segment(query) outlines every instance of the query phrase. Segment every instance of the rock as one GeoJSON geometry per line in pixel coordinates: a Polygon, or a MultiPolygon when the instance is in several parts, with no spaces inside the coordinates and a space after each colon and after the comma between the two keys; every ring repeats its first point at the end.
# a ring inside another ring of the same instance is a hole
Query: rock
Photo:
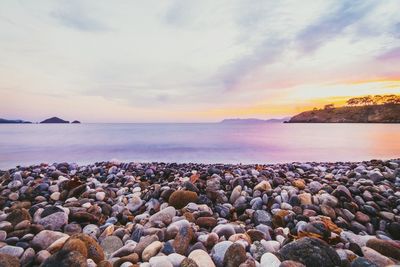
{"type": "Polygon", "coordinates": [[[233,243],[234,242],[228,241],[223,241],[214,245],[214,246],[211,251],[211,256],[217,267],[223,267],[223,265],[225,254],[227,250],[233,243]]]}
{"type": "Polygon", "coordinates": [[[173,207],[167,207],[154,214],[149,218],[149,222],[153,223],[160,223],[169,224],[172,220],[176,213],[176,209],[173,207]]]}
{"type": "Polygon", "coordinates": [[[107,258],[113,253],[122,247],[123,247],[123,244],[120,238],[116,236],[106,236],[101,242],[101,246],[107,258]]]}
{"type": "Polygon", "coordinates": [[[155,256],[150,259],[149,262],[151,266],[152,267],[173,267],[173,265],[169,260],[167,256],[155,256]]]}
{"type": "Polygon", "coordinates": [[[33,238],[32,242],[32,246],[35,247],[37,247],[44,250],[45,249],[46,249],[53,243],[57,240],[64,237],[69,237],[66,234],[59,232],[47,230],[44,230],[40,232],[33,238]]]}
{"type": "Polygon", "coordinates": [[[36,256],[36,262],[40,264],[41,263],[43,263],[46,259],[50,257],[52,255],[46,250],[42,250],[38,252],[36,256]]]}
{"type": "Polygon", "coordinates": [[[293,181],[292,184],[294,186],[301,190],[305,189],[305,184],[304,180],[300,179],[297,179],[293,181]]]}
{"type": "Polygon", "coordinates": [[[186,258],[181,262],[180,267],[198,267],[197,263],[193,260],[189,258],[186,258]]]}
{"type": "Polygon", "coordinates": [[[272,216],[267,211],[263,210],[256,210],[253,215],[254,221],[256,225],[260,224],[271,225],[272,223],[272,216]]]}
{"type": "Polygon", "coordinates": [[[20,267],[20,263],[18,259],[18,258],[15,257],[7,254],[4,254],[0,253],[0,267],[20,267]]]}
{"type": "Polygon", "coordinates": [[[364,257],[373,263],[379,266],[383,266],[394,265],[395,263],[395,262],[371,248],[367,247],[362,247],[362,251],[364,255],[364,257]]]}
{"type": "MultiPolygon", "coordinates": [[[[30,266],[34,262],[36,254],[33,248],[29,248],[25,250],[23,254],[20,258],[20,262],[22,266],[30,266]]],[[[0,262],[0,266],[2,266],[1,264],[0,262]]],[[[0,261],[1,263],[1,259],[0,261]]]]}
{"type": "Polygon", "coordinates": [[[145,248],[142,254],[142,260],[146,262],[150,260],[150,258],[154,256],[162,249],[163,245],[160,241],[155,241],[153,242],[145,248]]]}
{"type": "Polygon", "coordinates": [[[398,242],[387,240],[375,239],[371,239],[367,241],[366,246],[373,249],[378,252],[385,256],[390,257],[392,258],[400,261],[400,242],[398,242]]]}
{"type": "Polygon", "coordinates": [[[23,248],[14,246],[7,245],[0,248],[0,254],[6,254],[19,258],[23,254],[24,250],[23,248]]]}
{"type": "Polygon", "coordinates": [[[313,181],[309,183],[308,186],[310,191],[315,194],[315,193],[319,192],[322,188],[322,184],[320,182],[316,181],[313,181]]]}
{"type": "Polygon", "coordinates": [[[284,261],[278,266],[281,267],[307,267],[301,263],[294,261],[287,260],[289,261],[284,261]]]}
{"type": "Polygon", "coordinates": [[[46,250],[53,254],[58,251],[61,250],[67,240],[68,240],[69,236],[67,236],[60,238],[53,242],[46,250]]]}
{"type": "Polygon", "coordinates": [[[352,261],[351,266],[352,267],[380,267],[367,259],[363,257],[359,257],[352,261]]]}
{"type": "Polygon", "coordinates": [[[87,262],[85,257],[78,252],[73,250],[71,251],[63,249],[49,257],[44,261],[40,267],[70,267],[74,266],[87,267],[87,262]]]}
{"type": "Polygon", "coordinates": [[[198,267],[215,267],[215,265],[208,253],[203,250],[199,249],[195,249],[197,250],[193,250],[189,255],[188,258],[192,260],[196,263],[198,267]]]}
{"type": "Polygon", "coordinates": [[[389,232],[392,237],[397,240],[400,240],[400,223],[396,222],[393,222],[389,225],[388,230],[389,232]]]}
{"type": "Polygon", "coordinates": [[[75,234],[70,237],[66,242],[63,247],[63,250],[67,250],[76,251],[80,252],[84,257],[92,259],[95,263],[97,263],[103,260],[104,260],[104,252],[102,248],[98,243],[96,243],[98,242],[88,235],[84,234],[75,234]]]}
{"type": "Polygon", "coordinates": [[[274,254],[270,253],[264,253],[266,254],[262,255],[260,263],[260,267],[279,267],[281,263],[281,262],[274,254]]]}
{"type": "Polygon", "coordinates": [[[173,192],[169,198],[169,204],[177,209],[180,209],[184,207],[189,203],[192,202],[196,203],[198,198],[198,197],[197,193],[191,191],[185,190],[179,190],[174,192],[173,192]]]}
{"type": "Polygon", "coordinates": [[[239,185],[235,187],[232,192],[230,198],[230,203],[234,204],[237,199],[238,199],[241,194],[242,190],[242,187],[239,185]]]}
{"type": "Polygon", "coordinates": [[[118,266],[122,264],[123,263],[127,263],[134,264],[138,262],[139,261],[139,257],[138,254],[134,253],[131,253],[131,254],[124,256],[120,258],[114,262],[114,266],[118,266]]]}
{"type": "Polygon", "coordinates": [[[103,201],[104,200],[106,195],[105,192],[97,192],[95,196],[98,201],[103,201]]]}
{"type": "Polygon", "coordinates": [[[267,181],[263,181],[261,182],[254,187],[254,190],[265,191],[271,190],[272,188],[269,182],[267,181]]]}
{"type": "Polygon", "coordinates": [[[176,253],[172,253],[167,256],[169,261],[172,263],[173,267],[178,267],[180,266],[182,262],[186,257],[176,253]]]}
{"type": "Polygon", "coordinates": [[[299,199],[300,199],[301,205],[311,205],[312,203],[312,198],[311,194],[307,193],[303,193],[298,195],[299,199]]]}
{"type": "Polygon", "coordinates": [[[196,224],[201,227],[210,228],[215,227],[217,223],[217,220],[215,218],[211,217],[200,217],[196,220],[196,224]]]}
{"type": "Polygon", "coordinates": [[[146,247],[147,247],[152,243],[156,241],[158,241],[158,237],[155,235],[147,235],[149,236],[142,237],[139,242],[134,249],[134,252],[138,254],[138,255],[142,255],[142,254],[146,247]]]}
{"type": "Polygon", "coordinates": [[[6,221],[10,222],[12,225],[16,225],[20,222],[26,220],[31,221],[32,219],[29,213],[26,209],[22,208],[21,208],[13,210],[8,216],[7,215],[6,221]]]}
{"type": "Polygon", "coordinates": [[[53,213],[45,217],[40,219],[38,222],[38,224],[42,225],[46,228],[44,229],[53,230],[61,230],[61,229],[64,225],[68,224],[68,215],[64,212],[55,212],[57,213],[53,213]]]}
{"type": "Polygon", "coordinates": [[[308,267],[318,267],[322,266],[331,267],[339,266],[341,262],[340,258],[334,249],[330,247],[327,243],[319,239],[306,237],[290,243],[284,246],[279,250],[279,254],[281,255],[284,260],[290,260],[297,261],[302,263],[308,267]]]}
{"type": "Polygon", "coordinates": [[[100,230],[98,226],[93,224],[88,224],[83,228],[82,233],[87,235],[91,236],[91,237],[96,239],[100,234],[100,230]]]}
{"type": "Polygon", "coordinates": [[[173,242],[173,246],[177,254],[186,255],[190,243],[193,238],[194,233],[191,227],[187,225],[183,225],[179,230],[173,242]]]}
{"type": "Polygon", "coordinates": [[[238,243],[234,243],[226,250],[223,262],[223,266],[226,267],[235,267],[246,261],[247,257],[246,255],[246,251],[243,246],[238,243]]]}

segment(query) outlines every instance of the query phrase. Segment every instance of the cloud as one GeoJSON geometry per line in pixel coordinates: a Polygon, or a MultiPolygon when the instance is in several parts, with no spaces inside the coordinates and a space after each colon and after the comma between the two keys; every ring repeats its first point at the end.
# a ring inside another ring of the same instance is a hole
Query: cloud
{"type": "Polygon", "coordinates": [[[399,62],[400,60],[400,47],[396,47],[378,56],[377,59],[380,61],[386,62],[390,61],[395,62],[399,62]]]}
{"type": "Polygon", "coordinates": [[[71,2],[66,2],[66,4],[50,12],[50,16],[55,19],[64,26],[77,30],[85,32],[99,32],[111,30],[105,24],[100,21],[95,19],[89,15],[90,11],[78,2],[74,1],[69,1],[71,2]]]}
{"type": "Polygon", "coordinates": [[[217,76],[221,81],[224,86],[225,90],[230,91],[237,89],[242,79],[244,78],[256,69],[263,66],[274,63],[284,52],[288,44],[288,40],[276,39],[272,38],[267,38],[253,49],[251,52],[243,56],[232,63],[228,65],[223,67],[217,75],[217,76]]]}
{"type": "Polygon", "coordinates": [[[297,35],[296,41],[300,49],[305,53],[311,53],[318,49],[322,45],[343,33],[346,28],[364,18],[374,7],[371,1],[356,0],[354,1],[340,1],[340,5],[328,14],[324,15],[314,23],[308,26],[297,35]]]}

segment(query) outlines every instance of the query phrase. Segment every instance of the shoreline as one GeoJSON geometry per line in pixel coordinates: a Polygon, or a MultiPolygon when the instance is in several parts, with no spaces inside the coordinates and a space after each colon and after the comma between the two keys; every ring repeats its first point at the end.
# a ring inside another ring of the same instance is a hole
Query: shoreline
{"type": "Polygon", "coordinates": [[[321,162],[266,164],[135,163],[126,163],[114,161],[101,162],[80,166],[74,163],[42,164],[0,171],[1,191],[0,206],[0,260],[18,261],[29,266],[61,266],[75,264],[82,266],[151,266],[239,266],[244,267],[267,266],[287,267],[316,266],[384,266],[400,264],[400,159],[356,162],[321,162]]]}

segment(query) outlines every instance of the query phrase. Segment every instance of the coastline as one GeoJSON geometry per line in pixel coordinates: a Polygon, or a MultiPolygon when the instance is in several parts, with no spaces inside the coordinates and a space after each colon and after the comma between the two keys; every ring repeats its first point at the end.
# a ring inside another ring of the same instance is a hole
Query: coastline
{"type": "Polygon", "coordinates": [[[296,266],[373,266],[366,263],[383,266],[400,263],[400,159],[384,160],[374,160],[362,162],[255,164],[141,163],[102,162],[85,165],[63,163],[47,165],[41,164],[0,171],[1,183],[0,239],[4,244],[0,249],[0,260],[16,261],[33,266],[61,266],[66,263],[84,266],[188,266],[296,266]]]}

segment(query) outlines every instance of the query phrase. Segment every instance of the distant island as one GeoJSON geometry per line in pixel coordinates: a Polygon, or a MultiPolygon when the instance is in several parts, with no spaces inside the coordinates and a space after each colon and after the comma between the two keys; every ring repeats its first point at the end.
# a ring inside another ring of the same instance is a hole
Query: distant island
{"type": "Polygon", "coordinates": [[[347,105],[342,107],[336,107],[332,104],[327,105],[322,109],[316,109],[303,112],[291,118],[288,122],[291,123],[400,123],[400,96],[392,95],[385,95],[383,96],[378,95],[374,96],[369,96],[352,98],[347,101],[347,105]]]}
{"type": "Polygon", "coordinates": [[[0,124],[3,124],[1,123],[6,124],[29,124],[32,122],[20,120],[12,120],[0,118],[0,124]]]}
{"type": "MultiPolygon", "coordinates": [[[[19,120],[21,119],[13,120],[0,118],[0,124],[31,124],[33,123],[29,121],[19,120]]],[[[56,123],[67,124],[70,122],[57,117],[53,117],[49,118],[40,122],[40,124],[56,123]]],[[[81,122],[77,120],[74,120],[73,122],[72,120],[71,124],[80,124],[81,122]]],[[[35,123],[37,123],[36,121],[35,123]]]]}
{"type": "Polygon", "coordinates": [[[40,122],[41,123],[69,123],[69,121],[64,120],[57,117],[54,117],[47,119],[40,122]]]}
{"type": "Polygon", "coordinates": [[[288,118],[276,119],[271,119],[265,120],[253,118],[243,119],[225,119],[220,122],[222,124],[255,124],[274,123],[282,123],[286,121],[290,120],[290,117],[286,117],[288,118]]]}

